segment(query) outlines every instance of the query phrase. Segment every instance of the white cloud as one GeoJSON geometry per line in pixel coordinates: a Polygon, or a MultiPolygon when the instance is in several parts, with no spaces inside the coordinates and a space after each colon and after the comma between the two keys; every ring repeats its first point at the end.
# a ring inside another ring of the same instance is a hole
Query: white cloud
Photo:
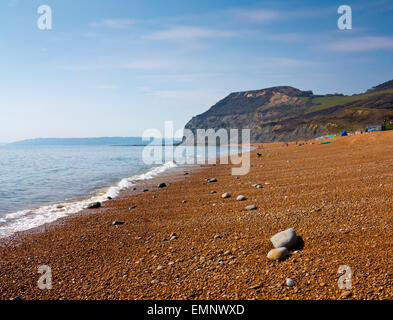
{"type": "Polygon", "coordinates": [[[229,37],[234,36],[238,34],[238,32],[230,31],[225,31],[208,28],[199,27],[181,26],[177,26],[169,29],[159,31],[149,34],[142,36],[143,39],[152,40],[187,40],[207,38],[225,37],[229,37]]]}
{"type": "Polygon", "coordinates": [[[303,8],[291,10],[274,10],[261,8],[245,9],[231,9],[226,12],[233,18],[239,19],[246,23],[260,23],[279,22],[285,19],[296,19],[313,18],[321,16],[328,14],[335,14],[335,10],[331,7],[319,8],[308,8],[303,8]]]}
{"type": "Polygon", "coordinates": [[[104,27],[114,29],[124,29],[135,23],[135,20],[131,19],[124,18],[122,19],[105,19],[97,22],[93,22],[89,23],[89,26],[92,27],[104,27]]]}
{"type": "Polygon", "coordinates": [[[393,49],[393,37],[382,37],[370,36],[361,37],[344,39],[337,40],[327,44],[324,48],[329,51],[346,52],[358,52],[379,50],[388,49],[393,49]]]}
{"type": "Polygon", "coordinates": [[[257,9],[253,10],[249,9],[232,9],[234,10],[229,10],[228,13],[238,18],[252,22],[268,22],[282,19],[284,15],[282,12],[278,11],[263,9],[257,9]]]}

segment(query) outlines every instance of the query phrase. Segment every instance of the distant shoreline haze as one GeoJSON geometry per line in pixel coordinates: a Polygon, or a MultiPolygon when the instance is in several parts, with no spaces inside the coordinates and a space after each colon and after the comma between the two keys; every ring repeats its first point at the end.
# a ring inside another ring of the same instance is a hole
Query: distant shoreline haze
{"type": "MultiPolygon", "coordinates": [[[[6,144],[0,144],[0,145],[13,146],[73,146],[102,145],[125,146],[144,146],[149,144],[154,141],[154,137],[144,141],[141,137],[101,137],[99,138],[42,138],[28,139],[14,142],[6,144]]],[[[180,143],[182,139],[173,139],[173,141],[169,139],[162,139],[162,144],[167,143],[167,144],[172,142],[175,144],[180,143]]]]}

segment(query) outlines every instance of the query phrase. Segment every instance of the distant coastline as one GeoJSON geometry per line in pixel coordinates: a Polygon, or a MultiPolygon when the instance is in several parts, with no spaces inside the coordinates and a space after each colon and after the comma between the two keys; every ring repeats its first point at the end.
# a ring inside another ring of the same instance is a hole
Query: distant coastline
{"type": "Polygon", "coordinates": [[[5,144],[3,145],[10,146],[90,146],[88,145],[95,146],[103,145],[112,146],[144,146],[149,145],[153,142],[158,145],[172,145],[170,144],[176,145],[181,142],[181,139],[169,140],[171,139],[160,139],[154,138],[144,139],[141,137],[98,137],[94,138],[42,138],[28,139],[5,144]]]}

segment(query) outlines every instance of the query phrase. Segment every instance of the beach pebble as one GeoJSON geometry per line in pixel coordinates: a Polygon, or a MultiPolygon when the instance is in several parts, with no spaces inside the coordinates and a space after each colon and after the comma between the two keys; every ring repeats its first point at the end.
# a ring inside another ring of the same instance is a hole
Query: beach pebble
{"type": "Polygon", "coordinates": [[[112,200],[113,198],[109,196],[107,198],[108,200],[112,200]]]}
{"type": "Polygon", "coordinates": [[[93,203],[89,203],[87,206],[88,209],[92,209],[99,208],[101,207],[101,203],[99,202],[91,202],[93,203]]]}
{"type": "Polygon", "coordinates": [[[207,182],[212,183],[213,182],[217,182],[217,179],[215,178],[210,178],[212,179],[208,179],[207,182]]]}
{"type": "Polygon", "coordinates": [[[165,188],[167,186],[166,183],[163,182],[157,185],[159,186],[156,187],[161,188],[165,188]]]}
{"type": "Polygon", "coordinates": [[[118,220],[114,221],[112,223],[113,226],[119,225],[122,225],[126,222],[123,221],[118,220]]]}
{"type": "Polygon", "coordinates": [[[170,237],[171,242],[172,241],[177,239],[178,238],[176,233],[172,233],[170,237]]]}
{"type": "Polygon", "coordinates": [[[209,193],[214,194],[218,193],[214,190],[213,190],[209,193]]]}
{"type": "Polygon", "coordinates": [[[263,285],[263,283],[261,282],[257,284],[249,287],[248,289],[251,290],[255,290],[260,289],[263,285]]]}
{"type": "Polygon", "coordinates": [[[289,278],[287,278],[286,281],[286,285],[289,287],[293,287],[295,284],[293,280],[289,278]]]}
{"type": "Polygon", "coordinates": [[[278,233],[273,236],[270,240],[275,248],[284,247],[288,249],[292,249],[292,248],[296,247],[298,240],[296,233],[293,228],[291,228],[284,231],[278,233]]]}
{"type": "Polygon", "coordinates": [[[245,209],[248,210],[255,210],[258,208],[254,205],[249,205],[248,207],[247,205],[245,209]]]}
{"type": "Polygon", "coordinates": [[[150,190],[148,189],[143,189],[143,192],[148,192],[150,190]]]}
{"type": "Polygon", "coordinates": [[[131,206],[129,209],[129,210],[133,210],[137,208],[137,206],[133,205],[135,206],[131,206]]]}
{"type": "Polygon", "coordinates": [[[229,198],[230,196],[230,194],[228,193],[224,193],[224,195],[223,193],[221,197],[224,198],[229,198]]]}
{"type": "Polygon", "coordinates": [[[243,195],[239,195],[236,200],[239,201],[244,201],[248,199],[244,196],[243,195]]]}
{"type": "Polygon", "coordinates": [[[162,270],[166,267],[162,266],[158,266],[157,268],[157,272],[158,271],[162,270]]]}
{"type": "Polygon", "coordinates": [[[289,253],[287,248],[283,247],[279,248],[278,248],[270,250],[268,254],[267,253],[267,258],[270,260],[282,260],[288,257],[289,253]]]}

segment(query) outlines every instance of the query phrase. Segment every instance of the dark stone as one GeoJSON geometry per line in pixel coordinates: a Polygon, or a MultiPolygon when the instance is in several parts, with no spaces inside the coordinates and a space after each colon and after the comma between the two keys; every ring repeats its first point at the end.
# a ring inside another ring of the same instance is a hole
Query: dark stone
{"type": "Polygon", "coordinates": [[[90,209],[94,209],[99,208],[101,207],[101,203],[99,202],[93,202],[89,204],[88,204],[87,208],[90,209]]]}
{"type": "Polygon", "coordinates": [[[156,187],[161,188],[165,188],[167,186],[166,183],[163,182],[161,183],[156,187]]]}
{"type": "Polygon", "coordinates": [[[122,225],[126,222],[123,221],[118,220],[114,221],[112,223],[113,226],[119,225],[122,225]]]}
{"type": "Polygon", "coordinates": [[[206,180],[210,183],[217,182],[217,179],[216,178],[213,178],[206,180]]]}
{"type": "Polygon", "coordinates": [[[131,206],[129,209],[129,210],[133,210],[137,208],[137,206],[133,205],[135,206],[131,206]]]}

